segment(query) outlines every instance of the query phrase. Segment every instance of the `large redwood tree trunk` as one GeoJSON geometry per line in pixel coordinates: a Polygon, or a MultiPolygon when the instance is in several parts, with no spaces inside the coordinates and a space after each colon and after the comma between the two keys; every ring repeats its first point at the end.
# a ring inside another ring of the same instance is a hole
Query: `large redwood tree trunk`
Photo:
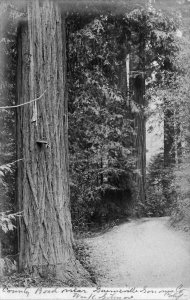
{"type": "Polygon", "coordinates": [[[18,165],[18,189],[17,194],[20,212],[23,211],[23,217],[20,222],[19,245],[19,264],[20,270],[26,269],[32,272],[45,275],[52,274],[58,278],[78,284],[82,284],[80,278],[80,273],[85,273],[75,258],[73,250],[73,241],[69,201],[68,158],[67,132],[68,128],[67,121],[67,103],[65,90],[66,80],[66,52],[65,21],[57,4],[52,1],[41,1],[37,0],[29,2],[27,10],[27,16],[28,20],[20,24],[18,31],[18,70],[17,77],[18,105],[42,96],[38,101],[19,107],[17,113],[17,131],[18,145],[17,149],[18,159],[24,158],[18,165]]]}

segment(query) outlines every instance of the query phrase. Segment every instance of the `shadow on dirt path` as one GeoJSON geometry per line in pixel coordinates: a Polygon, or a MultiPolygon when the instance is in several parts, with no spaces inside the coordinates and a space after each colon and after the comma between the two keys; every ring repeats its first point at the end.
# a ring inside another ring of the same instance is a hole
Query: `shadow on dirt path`
{"type": "Polygon", "coordinates": [[[98,285],[106,287],[127,286],[132,286],[141,287],[145,286],[152,287],[175,287],[181,284],[186,287],[190,287],[190,238],[187,234],[175,230],[169,226],[168,217],[162,218],[145,218],[138,220],[134,220],[124,224],[115,227],[110,231],[96,237],[84,239],[91,250],[90,260],[100,275],[98,285]]]}

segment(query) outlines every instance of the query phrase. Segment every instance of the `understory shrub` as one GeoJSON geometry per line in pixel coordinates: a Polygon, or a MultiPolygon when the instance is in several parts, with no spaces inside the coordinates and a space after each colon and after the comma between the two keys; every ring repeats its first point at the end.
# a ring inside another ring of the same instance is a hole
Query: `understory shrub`
{"type": "Polygon", "coordinates": [[[175,198],[176,197],[175,192],[175,186],[173,183],[174,179],[172,166],[171,168],[166,168],[164,165],[164,153],[159,153],[153,157],[150,162],[148,168],[147,172],[146,191],[146,198],[144,203],[139,203],[141,215],[149,217],[160,217],[170,215],[172,206],[175,198]]]}
{"type": "Polygon", "coordinates": [[[185,198],[187,199],[180,199],[178,200],[173,208],[172,214],[171,217],[171,224],[175,227],[181,229],[185,231],[189,231],[190,229],[190,198],[185,198]]]}
{"type": "Polygon", "coordinates": [[[185,231],[189,231],[190,229],[190,166],[189,162],[190,158],[189,152],[187,151],[182,163],[179,166],[175,174],[176,176],[177,198],[177,199],[174,204],[173,207],[171,218],[171,222],[173,226],[181,229],[185,231]]]}

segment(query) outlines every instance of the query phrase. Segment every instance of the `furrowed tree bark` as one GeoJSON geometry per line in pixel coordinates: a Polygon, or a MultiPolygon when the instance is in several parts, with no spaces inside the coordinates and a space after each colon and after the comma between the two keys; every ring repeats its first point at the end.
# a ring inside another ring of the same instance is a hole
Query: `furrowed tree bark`
{"type": "Polygon", "coordinates": [[[136,185],[136,204],[138,208],[138,202],[144,203],[146,195],[145,191],[146,171],[146,129],[145,106],[145,40],[143,34],[139,32],[139,44],[137,49],[134,49],[133,53],[131,53],[131,68],[133,76],[131,80],[131,89],[133,93],[133,99],[134,103],[137,107],[138,111],[134,113],[134,129],[135,133],[133,137],[134,156],[136,161],[136,174],[134,174],[134,178],[136,185]]]}
{"type": "Polygon", "coordinates": [[[73,247],[73,238],[70,211],[69,194],[67,129],[68,131],[66,85],[66,52],[65,19],[61,14],[58,5],[53,1],[41,1],[37,0],[28,2],[28,19],[19,26],[18,33],[18,57],[17,90],[18,104],[24,103],[41,96],[38,101],[17,108],[17,138],[18,142],[17,151],[18,159],[23,158],[23,161],[18,164],[18,186],[17,194],[20,211],[23,211],[23,217],[20,221],[19,244],[19,268],[45,276],[51,274],[57,278],[69,283],[77,285],[88,285],[86,278],[87,274],[75,258],[73,247]]]}

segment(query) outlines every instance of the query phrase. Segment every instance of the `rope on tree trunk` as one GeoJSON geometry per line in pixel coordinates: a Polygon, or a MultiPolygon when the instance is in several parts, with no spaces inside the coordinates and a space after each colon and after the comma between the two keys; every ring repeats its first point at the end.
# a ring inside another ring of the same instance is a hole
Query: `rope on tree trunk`
{"type": "Polygon", "coordinates": [[[8,106],[0,107],[0,109],[8,109],[17,108],[23,106],[27,104],[29,104],[33,102],[35,102],[41,99],[46,92],[48,90],[46,89],[39,97],[24,103],[18,104],[19,105],[8,106]]]}

